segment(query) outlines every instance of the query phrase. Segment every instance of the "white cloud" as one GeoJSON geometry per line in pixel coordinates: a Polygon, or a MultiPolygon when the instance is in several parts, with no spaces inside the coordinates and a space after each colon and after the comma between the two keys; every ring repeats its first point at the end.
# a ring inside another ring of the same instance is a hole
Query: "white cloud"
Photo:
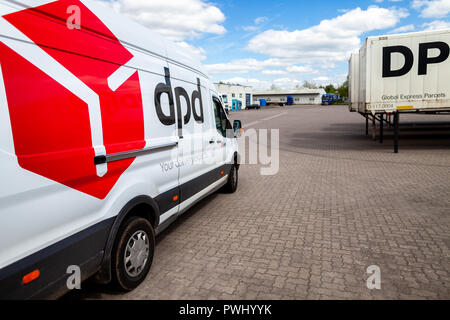
{"type": "Polygon", "coordinates": [[[450,12],[450,0],[413,0],[412,6],[414,9],[421,10],[421,17],[426,18],[442,18],[447,16],[450,12]]]}
{"type": "Polygon", "coordinates": [[[238,84],[252,86],[254,90],[266,90],[271,89],[272,85],[278,88],[288,89],[292,89],[298,86],[303,86],[303,81],[286,77],[284,78],[279,78],[272,81],[269,81],[252,78],[235,77],[225,80],[221,80],[221,82],[238,84]]]}
{"type": "Polygon", "coordinates": [[[272,59],[262,60],[258,60],[253,58],[251,59],[244,59],[234,60],[227,63],[211,64],[205,66],[210,75],[231,74],[246,74],[251,71],[261,71],[262,74],[267,75],[282,75],[290,73],[301,74],[316,74],[319,72],[311,66],[303,66],[295,65],[293,61],[289,60],[272,59]]]}
{"type": "Polygon", "coordinates": [[[251,86],[256,90],[266,90],[270,88],[272,84],[271,82],[263,80],[258,79],[246,78],[239,77],[236,77],[228,79],[224,80],[221,80],[222,82],[227,83],[239,84],[244,85],[251,86]]]}
{"type": "Polygon", "coordinates": [[[411,24],[409,25],[402,26],[391,31],[388,33],[393,34],[400,33],[411,32],[415,30],[415,26],[411,24]]]}
{"type": "Polygon", "coordinates": [[[203,33],[218,34],[222,34],[226,33],[226,29],[222,24],[225,20],[225,16],[219,8],[203,0],[114,0],[111,2],[105,2],[112,6],[116,11],[126,15],[139,23],[144,25],[150,29],[163,35],[172,40],[181,41],[200,37],[203,33]]]}
{"type": "Polygon", "coordinates": [[[319,71],[315,70],[310,66],[301,66],[294,65],[286,67],[286,70],[291,73],[303,73],[314,74],[318,72],[319,71]]]}
{"type": "Polygon", "coordinates": [[[257,25],[262,23],[268,21],[268,18],[266,17],[259,17],[255,19],[254,23],[257,25]]]}
{"type": "Polygon", "coordinates": [[[345,61],[350,53],[354,51],[360,47],[360,36],[366,32],[391,28],[397,25],[401,18],[407,17],[410,14],[404,9],[369,7],[366,11],[359,8],[354,9],[333,19],[327,20],[323,20],[320,24],[307,29],[291,31],[281,30],[269,30],[259,34],[250,40],[247,49],[251,51],[263,54],[267,54],[273,58],[285,61],[306,62],[310,63],[315,62],[326,62],[345,61]]]}
{"type": "Polygon", "coordinates": [[[262,74],[269,75],[282,75],[287,73],[286,71],[282,70],[264,70],[263,69],[262,74]]]}
{"type": "Polygon", "coordinates": [[[332,84],[337,87],[338,86],[342,84],[347,78],[347,73],[343,74],[334,74],[330,77],[331,76],[319,76],[313,79],[313,82],[317,84],[318,85],[325,85],[332,84]]]}
{"type": "Polygon", "coordinates": [[[255,71],[262,70],[268,68],[276,68],[285,67],[289,64],[283,62],[276,59],[259,60],[251,58],[253,59],[242,59],[234,60],[230,62],[206,65],[205,66],[210,75],[225,74],[245,74],[251,71],[255,71]]]}
{"type": "Polygon", "coordinates": [[[262,26],[260,25],[269,20],[267,17],[259,17],[254,20],[254,25],[244,26],[242,28],[244,31],[249,32],[253,32],[260,31],[261,27],[262,26]]]}
{"type": "Polygon", "coordinates": [[[325,76],[321,76],[313,79],[315,81],[322,82],[326,82],[330,81],[330,78],[325,76]]]}
{"type": "Polygon", "coordinates": [[[332,63],[329,63],[325,64],[321,64],[319,67],[322,69],[328,70],[336,68],[336,64],[332,63]]]}
{"type": "Polygon", "coordinates": [[[242,27],[243,30],[249,32],[254,32],[259,30],[259,27],[257,26],[246,26],[242,27]]]}
{"type": "Polygon", "coordinates": [[[238,59],[240,60],[235,60],[227,63],[223,63],[204,65],[210,75],[223,74],[244,74],[250,71],[254,70],[258,70],[262,68],[260,62],[255,59],[238,59]]]}
{"type": "MultiPolygon", "coordinates": [[[[290,77],[277,78],[272,81],[263,80],[254,78],[237,77],[233,77],[225,80],[223,79],[220,81],[227,83],[239,84],[244,85],[252,86],[254,90],[267,90],[274,86],[277,88],[286,89],[292,89],[298,87],[302,87],[304,83],[304,80],[302,80],[290,77]]],[[[317,85],[326,85],[331,83],[338,87],[346,78],[348,74],[338,74],[332,78],[325,76],[321,76],[314,78],[311,82],[317,85]]]]}
{"type": "Polygon", "coordinates": [[[189,44],[183,41],[178,41],[180,42],[176,42],[179,46],[183,47],[186,51],[188,51],[190,55],[200,60],[206,60],[206,53],[204,49],[200,47],[196,47],[189,44]]]}
{"type": "Polygon", "coordinates": [[[428,23],[424,23],[422,26],[424,29],[424,31],[432,31],[437,30],[450,29],[450,22],[437,20],[428,23]]]}
{"type": "Polygon", "coordinates": [[[286,78],[281,78],[273,80],[273,83],[276,87],[286,89],[291,89],[297,87],[295,86],[300,86],[304,83],[301,81],[296,79],[286,78]]]}

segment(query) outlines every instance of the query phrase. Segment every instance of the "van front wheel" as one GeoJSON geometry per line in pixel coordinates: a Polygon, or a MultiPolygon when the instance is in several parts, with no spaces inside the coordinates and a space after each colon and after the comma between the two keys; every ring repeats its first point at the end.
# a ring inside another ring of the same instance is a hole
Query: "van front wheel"
{"type": "Polygon", "coordinates": [[[238,184],[238,167],[235,165],[233,165],[230,171],[227,184],[225,186],[225,190],[229,193],[233,193],[237,190],[238,184]]]}
{"type": "Polygon", "coordinates": [[[149,221],[143,218],[137,217],[130,217],[121,227],[113,251],[112,262],[114,283],[117,289],[125,291],[131,291],[141,284],[145,279],[150,269],[152,263],[155,245],[155,237],[153,228],[149,221]]]}

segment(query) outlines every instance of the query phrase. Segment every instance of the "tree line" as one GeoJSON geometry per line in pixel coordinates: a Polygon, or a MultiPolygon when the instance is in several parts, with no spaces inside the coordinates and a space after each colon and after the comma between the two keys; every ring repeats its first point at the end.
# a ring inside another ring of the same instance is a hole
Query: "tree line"
{"type": "Polygon", "coordinates": [[[317,86],[314,82],[306,81],[304,82],[303,87],[306,88],[315,89],[320,88],[324,89],[327,94],[338,94],[342,97],[348,97],[348,78],[344,83],[339,86],[336,87],[332,84],[317,86]]]}

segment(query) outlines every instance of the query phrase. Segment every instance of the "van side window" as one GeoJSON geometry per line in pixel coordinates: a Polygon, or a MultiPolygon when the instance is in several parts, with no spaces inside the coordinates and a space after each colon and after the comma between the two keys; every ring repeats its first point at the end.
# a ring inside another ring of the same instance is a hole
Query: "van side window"
{"type": "Polygon", "coordinates": [[[214,107],[214,111],[216,127],[220,134],[226,137],[226,130],[228,129],[232,129],[231,124],[227,118],[225,112],[222,107],[220,103],[217,99],[213,99],[214,107]]]}

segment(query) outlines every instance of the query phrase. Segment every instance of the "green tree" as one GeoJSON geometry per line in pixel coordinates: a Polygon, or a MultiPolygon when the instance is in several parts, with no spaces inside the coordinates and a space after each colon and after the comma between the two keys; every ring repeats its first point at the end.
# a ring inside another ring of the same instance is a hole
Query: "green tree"
{"type": "Polygon", "coordinates": [[[335,89],[334,85],[330,84],[326,86],[325,87],[324,89],[327,94],[335,94],[336,92],[336,87],[335,89]]]}
{"type": "Polygon", "coordinates": [[[337,91],[338,93],[341,97],[341,99],[345,97],[348,97],[348,82],[349,84],[348,78],[342,85],[338,87],[337,91]]]}

